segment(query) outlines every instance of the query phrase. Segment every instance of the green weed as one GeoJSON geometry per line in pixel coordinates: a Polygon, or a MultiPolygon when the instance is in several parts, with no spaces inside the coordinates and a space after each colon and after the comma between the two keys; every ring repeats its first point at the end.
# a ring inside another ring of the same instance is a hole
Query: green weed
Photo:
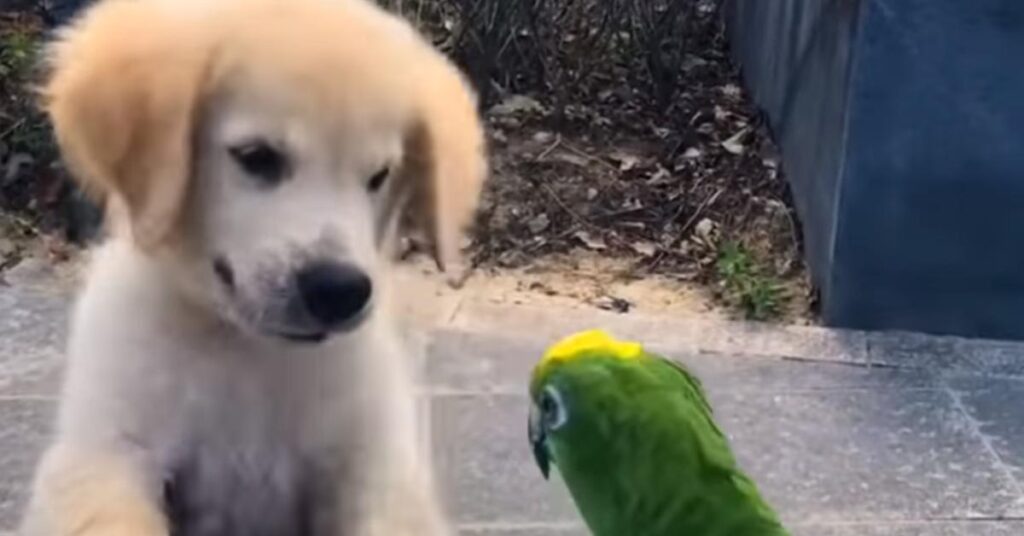
{"type": "Polygon", "coordinates": [[[716,265],[716,274],[723,292],[722,296],[726,303],[741,310],[746,318],[754,320],[769,320],[779,315],[784,301],[782,285],[762,267],[753,254],[740,242],[730,241],[722,244],[719,250],[716,265]]]}
{"type": "Polygon", "coordinates": [[[38,51],[38,41],[29,34],[22,32],[12,32],[0,36],[0,79],[17,80],[25,79],[35,63],[38,51]]]}

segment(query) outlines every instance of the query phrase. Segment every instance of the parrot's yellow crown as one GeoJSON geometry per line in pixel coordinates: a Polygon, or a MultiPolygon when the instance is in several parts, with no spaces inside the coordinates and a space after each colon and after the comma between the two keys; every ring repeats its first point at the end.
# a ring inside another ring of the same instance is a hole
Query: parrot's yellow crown
{"type": "Polygon", "coordinates": [[[557,361],[568,361],[584,355],[597,353],[622,359],[634,359],[640,357],[643,353],[643,348],[641,344],[634,342],[619,341],[604,331],[598,330],[589,330],[568,336],[550,347],[542,358],[540,363],[542,367],[557,361]]]}

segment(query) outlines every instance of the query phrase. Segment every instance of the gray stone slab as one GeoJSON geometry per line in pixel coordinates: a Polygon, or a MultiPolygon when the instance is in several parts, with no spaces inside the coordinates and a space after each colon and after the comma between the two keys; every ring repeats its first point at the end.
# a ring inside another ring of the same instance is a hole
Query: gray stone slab
{"type": "Polygon", "coordinates": [[[53,392],[57,383],[58,371],[62,363],[62,349],[66,331],[68,300],[63,296],[33,289],[0,286],[0,394],[44,394],[53,392]]]}
{"type": "Polygon", "coordinates": [[[52,363],[52,368],[40,371],[27,377],[23,376],[16,381],[11,382],[8,386],[0,390],[0,397],[11,398],[49,398],[56,399],[59,395],[63,377],[63,368],[61,362],[52,363]]]}
{"type": "Polygon", "coordinates": [[[444,396],[434,398],[432,419],[433,450],[447,504],[459,523],[522,523],[575,522],[579,519],[563,484],[555,479],[545,481],[533,461],[527,437],[527,407],[525,397],[505,396],[444,396]]]}
{"type": "Polygon", "coordinates": [[[710,392],[761,392],[776,393],[849,390],[886,390],[935,388],[939,383],[935,375],[918,371],[909,372],[904,370],[827,362],[714,354],[671,356],[697,373],[710,392]]]}
{"type": "Polygon", "coordinates": [[[484,527],[477,527],[463,528],[459,530],[460,536],[590,536],[590,533],[582,526],[573,527],[549,526],[538,525],[536,526],[508,527],[508,526],[484,527]]]}
{"type": "Polygon", "coordinates": [[[942,373],[1004,376],[1024,378],[1024,345],[1020,342],[933,336],[915,333],[899,332],[880,332],[867,334],[869,360],[873,364],[922,369],[942,373]]]}
{"type": "Polygon", "coordinates": [[[35,400],[0,400],[0,530],[13,530],[21,514],[36,462],[48,439],[55,408],[55,404],[49,401],[35,400]]]}
{"type": "MultiPolygon", "coordinates": [[[[1012,513],[1020,498],[1015,485],[973,432],[970,424],[945,391],[898,389],[868,389],[784,394],[730,392],[712,396],[723,426],[734,440],[738,455],[789,524],[824,524],[866,519],[896,521],[913,519],[997,517],[1012,513]]],[[[543,482],[533,464],[526,439],[526,399],[513,396],[441,396],[434,399],[434,445],[446,493],[460,522],[571,522],[578,519],[561,485],[543,482]]]]}
{"type": "Polygon", "coordinates": [[[806,326],[783,326],[752,322],[709,322],[697,324],[698,345],[701,350],[718,353],[789,357],[828,361],[862,363],[867,363],[867,347],[866,336],[864,332],[806,326]]]}
{"type": "Polygon", "coordinates": [[[1014,475],[1019,483],[1024,483],[1024,382],[1010,380],[989,378],[950,379],[950,385],[961,404],[988,443],[1006,466],[1014,475]]]}
{"type": "Polygon", "coordinates": [[[710,321],[704,318],[638,314],[618,314],[593,310],[567,310],[553,311],[549,308],[468,301],[461,306],[452,323],[453,328],[493,334],[524,334],[534,340],[551,342],[579,330],[599,328],[607,330],[620,337],[638,340],[648,344],[684,351],[704,351],[831,360],[845,362],[867,362],[867,341],[863,332],[800,326],[782,326],[759,323],[710,321]]]}
{"type": "Polygon", "coordinates": [[[425,379],[428,388],[432,390],[463,392],[492,392],[525,395],[531,369],[543,354],[547,342],[523,337],[503,337],[458,331],[437,331],[427,347],[425,379]]]}
{"type": "Polygon", "coordinates": [[[790,524],[825,524],[864,520],[908,520],[999,517],[1014,514],[1021,498],[1018,487],[986,447],[951,396],[943,391],[866,389],[861,391],[839,391],[789,394],[729,393],[713,398],[724,429],[733,438],[738,457],[790,524]]]}
{"type": "MultiPolygon", "coordinates": [[[[1012,522],[975,522],[942,522],[920,523],[886,524],[859,523],[840,526],[801,526],[791,527],[792,536],[1018,536],[1024,532],[1024,523],[1012,522]]],[[[460,530],[460,536],[589,536],[584,528],[575,529],[563,528],[531,527],[529,528],[473,528],[460,530]]]]}
{"type": "Polygon", "coordinates": [[[971,364],[972,368],[969,372],[975,372],[980,374],[1024,378],[1024,343],[1008,341],[981,340],[958,339],[955,351],[971,364]]]}
{"type": "MultiPolygon", "coordinates": [[[[886,368],[872,368],[851,363],[813,362],[778,357],[725,355],[708,353],[674,352],[654,344],[651,349],[676,360],[693,369],[711,389],[720,391],[737,390],[786,391],[800,390],[927,387],[936,385],[932,375],[916,371],[910,372],[886,368]]],[[[502,337],[453,331],[436,333],[428,350],[427,383],[430,388],[443,392],[525,394],[532,368],[543,354],[546,343],[522,338],[502,337]]]]}
{"type": "Polygon", "coordinates": [[[917,333],[899,332],[875,332],[867,335],[869,361],[874,364],[934,370],[964,370],[972,368],[970,362],[957,352],[958,343],[956,338],[931,336],[917,333]]]}
{"type": "Polygon", "coordinates": [[[981,521],[971,521],[949,522],[939,521],[935,522],[909,522],[890,524],[857,523],[841,526],[806,526],[793,528],[793,536],[1018,536],[1024,533],[1024,523],[1012,521],[997,522],[981,521]]]}

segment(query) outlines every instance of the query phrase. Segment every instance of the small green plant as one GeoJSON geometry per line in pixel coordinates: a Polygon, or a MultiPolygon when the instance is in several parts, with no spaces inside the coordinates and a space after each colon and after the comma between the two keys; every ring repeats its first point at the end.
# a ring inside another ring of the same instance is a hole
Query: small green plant
{"type": "Polygon", "coordinates": [[[39,162],[48,159],[56,154],[46,120],[38,108],[32,85],[36,65],[40,55],[41,37],[38,32],[19,28],[0,32],[0,96],[3,100],[0,104],[0,141],[4,142],[10,151],[30,155],[39,162]]]}
{"type": "Polygon", "coordinates": [[[727,241],[720,247],[716,264],[716,274],[723,291],[723,298],[729,304],[742,310],[747,319],[760,320],[768,320],[778,315],[784,299],[781,285],[759,265],[754,255],[741,242],[727,241]]]}
{"type": "Polygon", "coordinates": [[[0,79],[24,79],[34,64],[36,58],[38,42],[25,32],[13,32],[0,36],[0,79]]]}

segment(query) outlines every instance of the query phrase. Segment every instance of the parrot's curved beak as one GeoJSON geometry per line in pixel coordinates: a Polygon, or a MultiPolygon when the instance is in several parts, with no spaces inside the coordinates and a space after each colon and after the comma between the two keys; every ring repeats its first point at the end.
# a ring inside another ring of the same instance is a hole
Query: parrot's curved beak
{"type": "Polygon", "coordinates": [[[544,478],[548,480],[550,469],[550,459],[546,441],[546,434],[536,405],[531,403],[529,415],[528,432],[534,458],[544,478]]]}

